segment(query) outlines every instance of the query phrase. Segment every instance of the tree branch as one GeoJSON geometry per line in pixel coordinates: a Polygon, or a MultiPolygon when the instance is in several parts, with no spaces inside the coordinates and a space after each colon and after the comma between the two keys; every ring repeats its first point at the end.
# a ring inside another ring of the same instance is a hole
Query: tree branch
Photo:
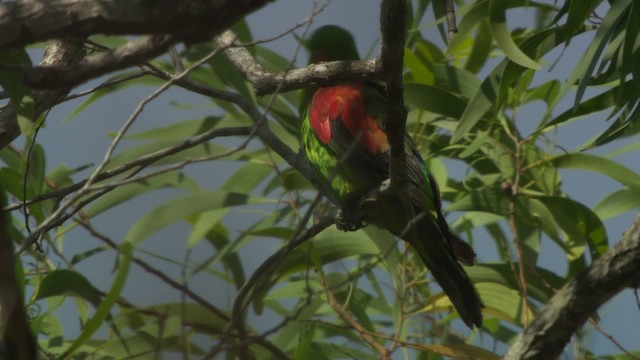
{"type": "Polygon", "coordinates": [[[60,65],[50,66],[46,65],[24,70],[24,83],[34,88],[43,88],[47,89],[65,87],[70,88],[112,71],[140,64],[165,53],[180,40],[176,36],[164,35],[158,35],[146,36],[139,39],[133,40],[118,48],[109,51],[97,53],[86,58],[80,64],[60,65]]]}
{"type": "Polygon", "coordinates": [[[372,348],[378,352],[380,359],[385,360],[390,360],[391,358],[389,349],[386,348],[382,345],[368,332],[366,328],[353,318],[349,312],[343,307],[329,288],[329,287],[324,276],[320,275],[319,279],[324,288],[328,303],[341,318],[353,329],[360,335],[361,339],[365,342],[372,348]]]}
{"type": "MultiPolygon", "coordinates": [[[[380,80],[381,74],[377,60],[372,60],[345,62],[327,62],[311,65],[305,68],[288,70],[282,73],[274,74],[265,71],[262,67],[242,44],[237,43],[238,46],[226,49],[224,53],[234,65],[252,83],[257,97],[272,93],[277,90],[283,92],[305,87],[323,85],[329,85],[352,80],[380,80]]],[[[231,31],[226,31],[216,38],[217,44],[227,43],[236,37],[231,31]]]]}
{"type": "Polygon", "coordinates": [[[620,242],[586,268],[573,280],[560,289],[553,297],[541,310],[508,351],[503,359],[546,359],[555,358],[559,356],[572,336],[599,307],[611,298],[626,288],[639,286],[640,272],[640,219],[639,212],[631,226],[620,242]]]}
{"type": "Polygon", "coordinates": [[[0,3],[0,31],[3,35],[0,39],[0,47],[12,46],[17,47],[36,42],[61,37],[85,37],[95,34],[117,34],[121,35],[142,34],[172,34],[188,42],[202,41],[232,25],[246,15],[264,6],[269,0],[193,0],[169,1],[68,0],[24,0],[0,3]]]}
{"type": "Polygon", "coordinates": [[[380,19],[382,35],[382,46],[380,56],[380,63],[387,89],[386,120],[387,135],[391,146],[390,167],[391,189],[404,189],[406,182],[406,166],[404,142],[405,137],[406,111],[404,106],[402,73],[404,52],[406,4],[405,0],[387,0],[382,2],[380,19]]]}
{"type": "MultiPolygon", "coordinates": [[[[40,66],[48,67],[61,65],[73,68],[84,58],[84,52],[82,49],[82,40],[68,39],[52,40],[46,43],[44,55],[40,62],[40,66]]],[[[61,85],[54,90],[36,91],[33,93],[34,103],[34,118],[38,118],[39,116],[64,99],[69,92],[71,88],[61,85]]],[[[17,121],[17,116],[13,106],[8,106],[0,112],[0,149],[2,149],[12,142],[20,133],[17,121]]]]}

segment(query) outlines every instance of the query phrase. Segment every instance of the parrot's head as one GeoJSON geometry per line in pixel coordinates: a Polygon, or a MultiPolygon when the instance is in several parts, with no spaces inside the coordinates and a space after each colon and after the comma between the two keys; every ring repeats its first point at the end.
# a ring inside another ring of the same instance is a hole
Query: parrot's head
{"type": "Polygon", "coordinates": [[[353,36],[344,28],[334,25],[326,25],[317,29],[305,43],[305,46],[308,50],[310,55],[309,60],[309,64],[327,61],[351,61],[360,59],[358,53],[353,36]]]}

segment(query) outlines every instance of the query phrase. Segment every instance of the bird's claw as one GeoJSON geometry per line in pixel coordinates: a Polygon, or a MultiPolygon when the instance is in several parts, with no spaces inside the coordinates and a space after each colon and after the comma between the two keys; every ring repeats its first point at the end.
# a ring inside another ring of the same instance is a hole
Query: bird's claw
{"type": "Polygon", "coordinates": [[[364,227],[365,225],[361,219],[354,219],[348,215],[347,217],[347,212],[343,211],[342,209],[338,209],[335,218],[336,227],[340,230],[346,232],[352,232],[364,227]]]}

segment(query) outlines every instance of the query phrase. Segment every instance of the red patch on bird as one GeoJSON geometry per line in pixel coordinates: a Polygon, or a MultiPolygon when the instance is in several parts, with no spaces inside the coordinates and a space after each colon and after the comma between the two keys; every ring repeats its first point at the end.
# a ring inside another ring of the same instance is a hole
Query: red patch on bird
{"type": "Polygon", "coordinates": [[[362,84],[351,84],[320,88],[314,94],[309,110],[309,120],[312,128],[318,137],[325,145],[331,141],[331,121],[343,121],[347,129],[354,138],[360,136],[360,144],[371,153],[385,152],[389,150],[389,145],[386,133],[380,127],[375,118],[366,112],[365,100],[362,94],[362,84]]]}

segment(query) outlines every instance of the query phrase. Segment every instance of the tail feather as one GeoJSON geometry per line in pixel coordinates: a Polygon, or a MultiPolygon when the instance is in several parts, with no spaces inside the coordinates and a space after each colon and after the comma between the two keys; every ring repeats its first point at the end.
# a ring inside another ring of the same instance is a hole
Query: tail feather
{"type": "MultiPolygon", "coordinates": [[[[443,218],[436,219],[427,211],[416,223],[408,220],[399,199],[392,198],[385,201],[370,201],[366,198],[362,198],[361,204],[365,222],[388,230],[392,233],[408,242],[412,245],[434,277],[447,295],[467,326],[471,327],[475,326],[482,327],[482,320],[481,309],[483,305],[476,290],[468,276],[456,259],[458,255],[463,262],[473,262],[474,253],[470,246],[457,238],[452,237],[443,218]],[[406,229],[408,223],[414,224],[412,229],[406,229]],[[455,250],[454,245],[460,249],[455,250]]],[[[416,214],[422,212],[421,197],[416,195],[414,209],[416,214]]]]}
{"type": "Polygon", "coordinates": [[[482,327],[482,320],[481,309],[483,305],[476,290],[468,276],[456,259],[454,252],[441,230],[430,216],[424,216],[419,222],[415,234],[407,233],[404,238],[412,245],[443,290],[447,295],[467,326],[471,327],[475,326],[482,327]],[[416,236],[420,238],[414,240],[416,236]]]}

